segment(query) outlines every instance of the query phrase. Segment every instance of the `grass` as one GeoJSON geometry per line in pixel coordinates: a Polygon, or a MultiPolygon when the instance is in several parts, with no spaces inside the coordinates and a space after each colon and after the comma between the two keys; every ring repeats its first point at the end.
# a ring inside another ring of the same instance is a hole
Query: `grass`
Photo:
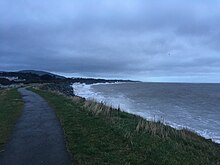
{"type": "Polygon", "coordinates": [[[0,150],[4,150],[4,146],[14,127],[18,117],[20,116],[22,110],[23,104],[22,99],[21,101],[21,96],[17,90],[15,89],[0,89],[0,150]]]}
{"type": "Polygon", "coordinates": [[[165,125],[160,122],[150,122],[138,116],[132,115],[128,113],[122,112],[118,109],[114,109],[110,107],[106,106],[102,103],[97,103],[93,101],[87,101],[78,97],[67,97],[63,95],[37,89],[30,89],[39,94],[46,99],[55,110],[58,117],[64,130],[68,147],[75,161],[80,165],[84,165],[123,164],[127,165],[132,164],[145,164],[158,164],[162,165],[169,164],[199,164],[216,165],[220,164],[220,146],[196,134],[185,129],[183,130],[177,130],[165,125]]]}

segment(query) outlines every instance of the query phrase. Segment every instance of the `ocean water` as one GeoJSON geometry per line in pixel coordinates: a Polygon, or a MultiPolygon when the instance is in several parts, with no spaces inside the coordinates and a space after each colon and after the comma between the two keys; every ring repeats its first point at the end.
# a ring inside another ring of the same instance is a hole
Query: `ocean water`
{"type": "Polygon", "coordinates": [[[87,99],[94,99],[98,101],[102,101],[109,105],[116,107],[120,106],[123,111],[139,115],[150,120],[162,120],[169,125],[176,128],[187,128],[196,132],[201,135],[214,141],[220,144],[220,84],[191,84],[169,83],[119,83],[117,84],[96,84],[92,85],[78,84],[73,85],[76,94],[87,99]]]}

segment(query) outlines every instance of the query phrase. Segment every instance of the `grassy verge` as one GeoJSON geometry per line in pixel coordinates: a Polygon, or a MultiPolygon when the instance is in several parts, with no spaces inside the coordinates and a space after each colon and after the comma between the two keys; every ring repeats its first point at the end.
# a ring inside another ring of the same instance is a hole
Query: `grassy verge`
{"type": "Polygon", "coordinates": [[[64,130],[69,149],[77,163],[82,165],[107,164],[178,164],[208,164],[208,165],[220,163],[220,147],[216,144],[199,136],[198,135],[187,130],[177,130],[158,122],[149,122],[138,116],[133,115],[108,107],[103,104],[85,100],[75,97],[66,97],[62,95],[36,89],[31,89],[35,92],[39,94],[46,99],[55,110],[64,130]]]}
{"type": "Polygon", "coordinates": [[[18,93],[16,89],[1,89],[0,92],[0,150],[2,150],[15,124],[18,117],[20,116],[23,105],[20,94],[18,93]]]}

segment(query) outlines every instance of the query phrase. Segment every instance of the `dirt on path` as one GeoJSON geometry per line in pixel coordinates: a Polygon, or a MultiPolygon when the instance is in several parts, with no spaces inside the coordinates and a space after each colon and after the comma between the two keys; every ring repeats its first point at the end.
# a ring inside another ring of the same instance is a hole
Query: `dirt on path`
{"type": "Polygon", "coordinates": [[[6,147],[4,152],[0,153],[0,165],[63,165],[68,165],[72,164],[70,155],[67,151],[66,145],[64,139],[64,135],[63,131],[54,111],[53,110],[44,99],[35,93],[27,90],[24,88],[17,89],[22,95],[24,102],[24,108],[22,114],[17,123],[13,131],[13,133],[6,147]]]}

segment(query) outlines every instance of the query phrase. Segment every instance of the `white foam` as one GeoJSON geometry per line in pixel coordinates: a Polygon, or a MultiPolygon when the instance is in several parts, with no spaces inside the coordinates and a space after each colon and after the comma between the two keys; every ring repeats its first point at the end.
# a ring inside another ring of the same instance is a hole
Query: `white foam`
{"type": "Polygon", "coordinates": [[[99,102],[103,102],[107,105],[116,108],[120,107],[121,110],[125,111],[130,112],[129,109],[130,109],[128,106],[130,101],[121,94],[122,95],[117,95],[117,97],[111,96],[105,96],[98,92],[93,89],[93,86],[107,84],[120,84],[124,82],[116,82],[114,83],[103,83],[89,84],[75,83],[72,85],[75,94],[81,97],[83,97],[89,100],[95,100],[99,102]]]}
{"type": "Polygon", "coordinates": [[[100,101],[100,98],[102,101],[102,97],[96,93],[92,91],[91,86],[92,85],[88,85],[83,83],[84,84],[80,83],[74,83],[72,86],[74,90],[74,93],[79,96],[82,97],[83,97],[87,99],[94,99],[100,101]]]}

